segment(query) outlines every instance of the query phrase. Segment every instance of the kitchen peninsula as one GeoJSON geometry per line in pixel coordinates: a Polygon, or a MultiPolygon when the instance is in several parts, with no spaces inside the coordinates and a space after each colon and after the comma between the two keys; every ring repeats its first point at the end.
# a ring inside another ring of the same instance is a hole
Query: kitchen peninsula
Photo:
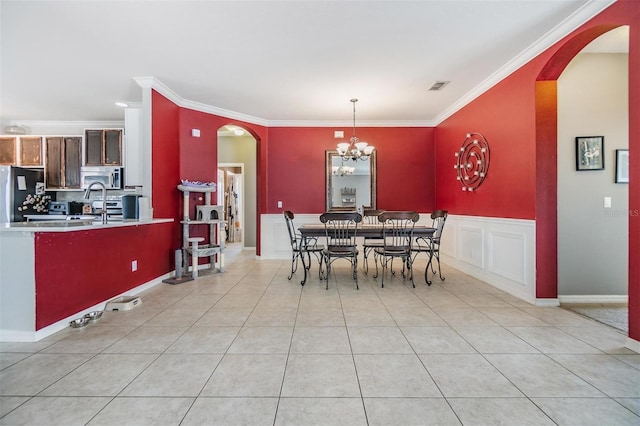
{"type": "Polygon", "coordinates": [[[124,294],[133,295],[159,283],[173,271],[173,258],[176,229],[172,219],[146,219],[142,220],[128,220],[104,224],[81,221],[69,221],[12,223],[0,225],[0,341],[37,341],[68,326],[69,321],[93,310],[103,310],[106,302],[124,294]]]}

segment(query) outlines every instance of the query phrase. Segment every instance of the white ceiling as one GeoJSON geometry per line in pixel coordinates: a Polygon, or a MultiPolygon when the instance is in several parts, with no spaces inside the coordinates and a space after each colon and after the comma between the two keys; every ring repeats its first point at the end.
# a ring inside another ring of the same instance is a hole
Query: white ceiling
{"type": "Polygon", "coordinates": [[[288,1],[16,1],[0,1],[0,119],[5,124],[31,120],[64,121],[123,120],[123,110],[113,105],[115,101],[140,102],[142,92],[133,77],[153,76],[183,99],[248,116],[269,124],[349,122],[352,118],[351,98],[357,97],[357,124],[427,125],[436,123],[611,3],[613,0],[564,0],[288,1]],[[435,81],[451,81],[441,92],[427,90],[435,81]]]}

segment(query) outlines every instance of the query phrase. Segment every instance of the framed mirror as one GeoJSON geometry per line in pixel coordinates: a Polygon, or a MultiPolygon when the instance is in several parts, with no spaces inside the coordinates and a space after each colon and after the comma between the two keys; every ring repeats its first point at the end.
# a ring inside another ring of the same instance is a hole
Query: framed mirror
{"type": "Polygon", "coordinates": [[[376,150],[371,154],[367,160],[347,160],[343,161],[337,151],[326,151],[326,210],[355,210],[360,206],[376,209],[376,150]]]}

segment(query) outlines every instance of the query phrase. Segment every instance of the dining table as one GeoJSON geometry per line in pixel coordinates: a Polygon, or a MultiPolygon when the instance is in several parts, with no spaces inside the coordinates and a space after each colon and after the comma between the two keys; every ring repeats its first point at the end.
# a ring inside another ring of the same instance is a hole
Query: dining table
{"type": "MultiPolygon", "coordinates": [[[[302,241],[301,247],[306,247],[310,239],[314,239],[326,237],[325,224],[304,224],[298,228],[302,241]]],[[[354,227],[356,234],[356,238],[364,237],[383,238],[383,224],[358,224],[357,229],[354,227]]],[[[432,239],[437,228],[421,225],[415,225],[413,229],[413,237],[420,237],[428,239],[432,239]]],[[[305,285],[308,275],[307,271],[311,267],[305,263],[305,256],[301,256],[303,265],[304,275],[301,285],[305,285]]],[[[430,253],[427,268],[429,268],[434,253],[430,253]]],[[[310,257],[308,262],[311,262],[310,257]]]]}

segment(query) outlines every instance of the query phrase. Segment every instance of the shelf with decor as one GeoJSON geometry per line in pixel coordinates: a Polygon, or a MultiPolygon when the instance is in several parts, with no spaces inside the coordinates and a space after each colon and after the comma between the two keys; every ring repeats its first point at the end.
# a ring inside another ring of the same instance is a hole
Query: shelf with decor
{"type": "Polygon", "coordinates": [[[224,273],[223,252],[225,239],[223,233],[225,223],[222,219],[223,206],[211,205],[211,193],[216,191],[216,184],[197,185],[182,184],[177,187],[183,194],[183,218],[181,222],[182,228],[182,246],[184,270],[187,272],[190,262],[192,266],[192,277],[196,278],[199,274],[224,273]],[[190,218],[191,193],[204,193],[204,204],[195,205],[195,219],[190,218]],[[191,226],[204,225],[208,226],[208,242],[202,237],[195,237],[191,226]],[[198,259],[202,257],[208,257],[210,268],[198,271],[198,259]]]}
{"type": "Polygon", "coordinates": [[[357,206],[356,205],[356,188],[350,188],[344,187],[346,188],[341,188],[341,198],[342,206],[353,207],[357,206]]]}

